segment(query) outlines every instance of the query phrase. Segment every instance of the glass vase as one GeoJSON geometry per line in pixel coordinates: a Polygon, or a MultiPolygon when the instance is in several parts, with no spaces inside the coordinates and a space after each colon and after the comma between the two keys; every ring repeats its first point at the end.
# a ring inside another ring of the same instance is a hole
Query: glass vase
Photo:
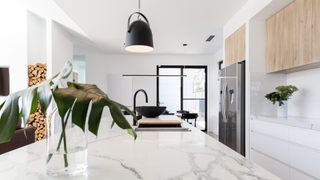
{"type": "Polygon", "coordinates": [[[46,167],[47,171],[47,175],[51,177],[58,177],[79,176],[86,175],[87,171],[87,157],[88,139],[87,133],[88,135],[87,125],[84,131],[80,128],[72,123],[71,116],[72,113],[67,112],[64,119],[60,118],[57,108],[47,117],[47,137],[46,141],[47,147],[47,162],[46,167]]]}

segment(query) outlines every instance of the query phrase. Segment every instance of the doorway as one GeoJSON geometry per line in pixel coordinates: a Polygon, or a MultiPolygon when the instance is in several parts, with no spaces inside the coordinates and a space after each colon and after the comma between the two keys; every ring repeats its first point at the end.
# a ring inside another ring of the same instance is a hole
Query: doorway
{"type": "Polygon", "coordinates": [[[157,67],[157,75],[187,75],[187,77],[157,77],[157,98],[158,106],[167,106],[167,110],[172,113],[181,110],[185,110],[191,113],[198,113],[199,117],[197,119],[196,123],[196,127],[201,130],[207,132],[207,66],[166,66],[162,65],[157,67]]]}

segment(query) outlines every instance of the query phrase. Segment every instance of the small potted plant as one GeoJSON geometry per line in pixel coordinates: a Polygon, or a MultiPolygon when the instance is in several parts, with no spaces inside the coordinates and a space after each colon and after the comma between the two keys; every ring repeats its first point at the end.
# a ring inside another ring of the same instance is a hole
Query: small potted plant
{"type": "Polygon", "coordinates": [[[287,100],[291,97],[294,92],[299,90],[298,88],[292,85],[287,85],[289,86],[279,86],[275,88],[277,91],[267,94],[264,96],[274,104],[279,101],[278,105],[277,114],[278,117],[287,117],[287,100]]]}

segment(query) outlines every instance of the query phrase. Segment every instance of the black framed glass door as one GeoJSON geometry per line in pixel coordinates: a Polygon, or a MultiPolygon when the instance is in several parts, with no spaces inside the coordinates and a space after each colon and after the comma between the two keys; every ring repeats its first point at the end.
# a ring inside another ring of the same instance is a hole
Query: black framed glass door
{"type": "Polygon", "coordinates": [[[188,111],[192,113],[197,113],[199,116],[196,123],[196,127],[204,131],[207,131],[207,66],[166,66],[162,65],[157,67],[157,75],[187,75],[187,77],[157,77],[157,99],[158,105],[163,106],[167,106],[168,111],[173,113],[179,110],[184,110],[188,111]]]}

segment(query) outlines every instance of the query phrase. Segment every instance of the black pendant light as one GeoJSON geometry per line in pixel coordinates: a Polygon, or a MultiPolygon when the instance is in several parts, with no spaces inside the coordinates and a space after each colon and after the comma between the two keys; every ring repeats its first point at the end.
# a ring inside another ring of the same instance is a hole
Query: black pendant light
{"type": "MultiPolygon", "coordinates": [[[[132,52],[140,53],[149,52],[153,50],[153,39],[152,32],[150,28],[150,25],[147,19],[142,13],[138,12],[134,12],[129,16],[128,21],[126,38],[125,47],[126,50],[132,52]],[[138,20],[137,20],[130,24],[130,20],[133,14],[138,14],[138,20]],[[140,16],[144,18],[145,21],[143,21],[139,18],[140,16]]],[[[140,0],[139,1],[139,12],[140,10],[140,0]]]]}

